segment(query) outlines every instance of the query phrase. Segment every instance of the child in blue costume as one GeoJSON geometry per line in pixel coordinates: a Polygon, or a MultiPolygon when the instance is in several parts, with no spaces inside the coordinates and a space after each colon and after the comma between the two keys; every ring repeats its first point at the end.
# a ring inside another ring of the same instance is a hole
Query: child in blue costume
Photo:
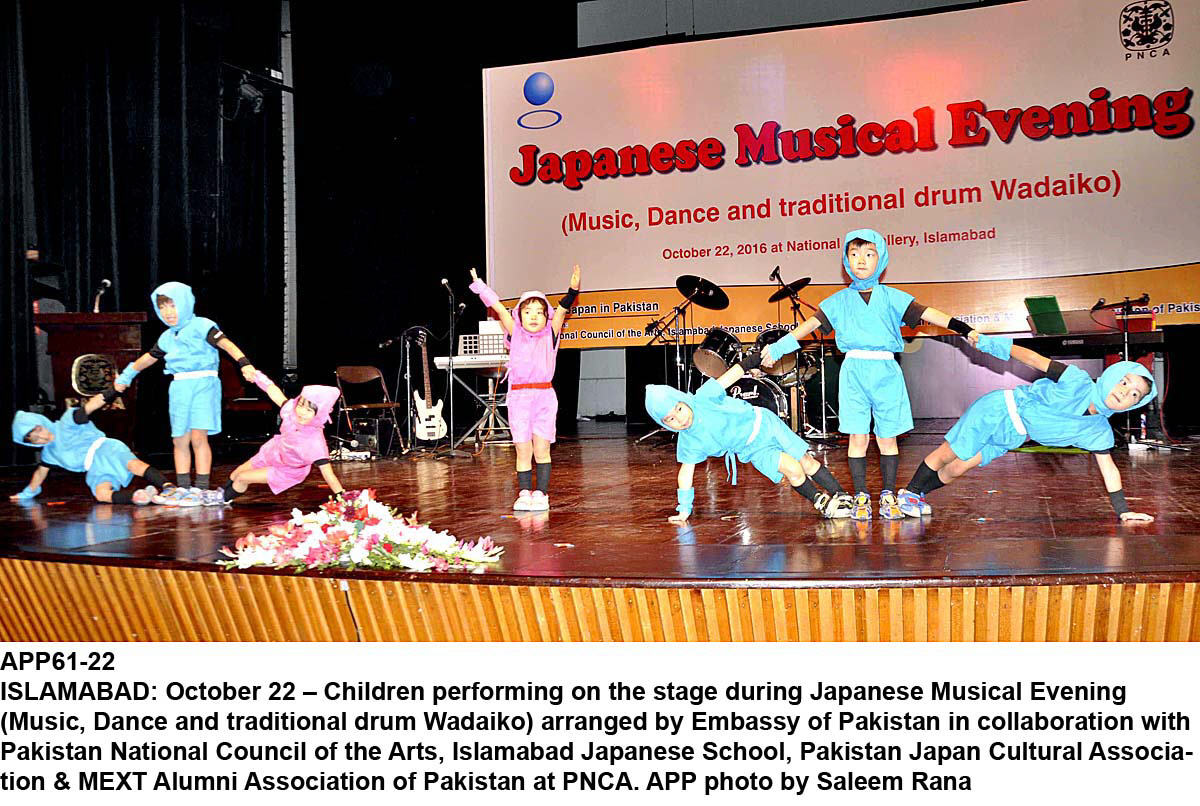
{"type": "Polygon", "coordinates": [[[839,375],[839,430],[849,435],[848,457],[855,490],[853,520],[868,520],[871,516],[871,504],[866,481],[866,460],[872,416],[879,451],[883,488],[879,501],[879,515],[892,521],[903,517],[894,492],[899,462],[897,436],[913,428],[911,409],[903,374],[894,354],[903,351],[901,325],[916,327],[921,321],[953,330],[967,337],[972,327],[940,311],[916,302],[912,295],[878,282],[889,263],[889,253],[884,237],[874,230],[860,229],[846,233],[842,264],[851,280],[850,286],[821,301],[818,312],[764,351],[762,362],[767,367],[799,347],[798,340],[820,328],[824,334],[835,330],[837,347],[846,354],[839,375]]]}
{"type": "Polygon", "coordinates": [[[1030,439],[1046,446],[1077,446],[1094,454],[1114,510],[1122,521],[1153,521],[1152,515],[1130,511],[1125,500],[1120,473],[1110,454],[1115,441],[1108,417],[1117,412],[1129,411],[1148,404],[1157,394],[1152,374],[1142,364],[1123,360],[1112,365],[1095,382],[1084,370],[1053,361],[1033,351],[1012,344],[1012,339],[978,335],[979,348],[1003,360],[1014,359],[1048,375],[1034,383],[1007,390],[997,390],[987,393],[973,403],[946,436],[944,443],[926,457],[905,489],[900,490],[900,506],[903,514],[913,517],[932,514],[925,494],[949,483],[976,466],[984,466],[1030,439]]]}
{"type": "Polygon", "coordinates": [[[22,411],[17,412],[12,423],[12,439],[18,444],[40,449],[39,463],[29,483],[20,493],[10,496],[13,501],[30,500],[38,495],[52,465],[69,471],[86,473],[86,483],[97,500],[106,503],[145,505],[149,503],[160,488],[168,485],[162,473],[136,457],[123,442],[105,436],[90,420],[90,415],[116,397],[116,391],[111,391],[89,398],[82,408],[69,408],[56,423],[41,415],[22,411]],[[151,485],[135,492],[129,485],[135,476],[144,478],[151,485]]]}
{"type": "Polygon", "coordinates": [[[736,485],[736,460],[748,462],[775,484],[786,477],[797,493],[808,499],[826,518],[845,518],[850,512],[850,497],[822,464],[808,452],[808,444],[790,429],[774,412],[728,396],[726,390],[758,362],[751,363],[752,355],[716,379],[708,379],[693,395],[664,385],[647,385],[645,396],[646,411],[663,427],[678,433],[676,452],[680,467],[678,472],[677,513],[668,520],[679,526],[687,521],[692,511],[694,499],[693,477],[695,466],[711,457],[723,457],[736,485]],[[828,492],[819,491],[813,481],[825,487],[828,492]]]}
{"type": "Polygon", "coordinates": [[[124,368],[113,384],[117,391],[124,391],[139,373],[161,359],[165,361],[164,372],[173,376],[169,389],[169,413],[177,486],[170,494],[161,494],[156,502],[172,506],[224,505],[222,490],[208,490],[213,456],[208,437],[221,431],[221,384],[218,375],[219,347],[238,363],[247,381],[253,382],[256,370],[240,349],[229,340],[211,319],[194,315],[195,298],[189,286],[178,282],[166,282],[152,292],[151,299],[159,318],[167,327],[152,349],[124,368]],[[194,487],[191,472],[193,454],[196,474],[194,487]]]}

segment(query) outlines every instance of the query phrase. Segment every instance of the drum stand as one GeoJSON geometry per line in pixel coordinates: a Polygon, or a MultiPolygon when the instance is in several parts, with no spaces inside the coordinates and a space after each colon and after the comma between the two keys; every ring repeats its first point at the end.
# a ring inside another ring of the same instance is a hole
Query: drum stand
{"type": "MultiPolygon", "coordinates": [[[[821,400],[821,428],[817,428],[808,421],[806,406],[801,405],[800,420],[802,424],[802,436],[811,441],[828,441],[837,440],[838,434],[829,432],[827,416],[830,412],[837,416],[827,401],[825,379],[826,344],[824,335],[817,330],[817,339],[819,346],[819,357],[818,372],[820,376],[821,400]]],[[[806,305],[816,313],[818,308],[801,300],[793,292],[790,296],[794,327],[799,326],[800,304],[806,305]]],[[[799,377],[799,361],[797,371],[798,372],[797,383],[801,387],[798,396],[798,404],[806,403],[806,395],[803,390],[802,382],[799,377]]],[[[775,278],[781,287],[787,287],[776,274],[775,278]]]]}
{"type": "MultiPolygon", "coordinates": [[[[664,318],[653,321],[646,326],[645,333],[652,336],[646,346],[652,346],[661,339],[663,345],[673,344],[675,354],[676,388],[686,392],[690,392],[690,366],[685,362],[683,352],[684,340],[687,330],[687,310],[694,300],[690,297],[672,308],[673,313],[669,319],[664,318]],[[676,329],[669,342],[665,335],[674,323],[682,319],[682,327],[676,329]]],[[[635,444],[639,444],[649,438],[668,429],[658,427],[635,440],[635,444]]]]}

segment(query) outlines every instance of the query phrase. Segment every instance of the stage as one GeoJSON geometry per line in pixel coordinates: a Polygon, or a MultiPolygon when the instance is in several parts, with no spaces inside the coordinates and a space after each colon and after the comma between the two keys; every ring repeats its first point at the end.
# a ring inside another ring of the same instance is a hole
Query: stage
{"type": "MultiPolygon", "coordinates": [[[[1154,524],[1122,524],[1113,516],[1093,459],[1082,455],[1012,453],[930,496],[934,516],[891,522],[826,521],[785,485],[773,486],[746,464],[739,467],[739,485],[731,486],[719,460],[696,470],[696,512],[687,528],[672,527],[676,467],[673,444],[661,437],[637,445],[624,424],[585,424],[555,445],[550,513],[514,513],[513,449],[487,445],[477,458],[438,459],[422,456],[337,464],[337,474],[348,488],[373,487],[382,500],[467,540],[489,535],[506,549],[499,566],[482,574],[311,573],[220,570],[218,549],[298,508],[311,511],[328,495],[315,472],[306,484],[277,498],[253,491],[229,508],[124,507],[97,504],[85,495],[81,476],[54,471],[34,505],[4,502],[0,551],[0,638],[19,640],[1199,640],[1196,588],[1200,578],[1200,459],[1189,453],[1116,453],[1131,507],[1155,515],[1154,524]]],[[[923,421],[901,444],[901,481],[939,440],[949,421],[923,421]]],[[[824,455],[838,480],[849,483],[844,447],[824,455]]],[[[21,489],[29,473],[9,468],[0,477],[9,492],[21,489]]],[[[871,458],[870,488],[879,490],[878,462],[871,458]]],[[[223,482],[233,463],[223,462],[212,475],[223,482]]]]}

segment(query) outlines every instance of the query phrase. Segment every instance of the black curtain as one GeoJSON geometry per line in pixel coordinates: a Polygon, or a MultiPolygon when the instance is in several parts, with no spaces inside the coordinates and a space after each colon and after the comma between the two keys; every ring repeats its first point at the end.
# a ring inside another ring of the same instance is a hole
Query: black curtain
{"type": "MultiPolygon", "coordinates": [[[[238,86],[246,70],[260,73],[278,64],[278,2],[241,4],[224,0],[190,0],[121,9],[103,3],[64,7],[18,1],[5,9],[0,44],[0,120],[4,167],[0,185],[5,197],[4,252],[0,292],[14,355],[4,374],[4,417],[36,397],[29,286],[32,267],[23,260],[27,245],[39,249],[43,274],[48,262],[64,269],[46,281],[57,284],[67,311],[88,310],[103,278],[113,282],[101,310],[147,311],[149,318],[142,345],[149,347],[162,329],[151,309],[149,291],[168,279],[189,283],[197,293],[197,312],[214,319],[265,371],[277,372],[281,363],[281,298],[279,92],[268,82],[250,79],[264,88],[261,110],[239,98],[238,86]]],[[[166,380],[154,369],[137,382],[142,411],[164,411],[166,380]]],[[[167,446],[165,418],[146,417],[138,424],[139,451],[167,446]]],[[[1,461],[13,461],[8,440],[1,461]]]]}

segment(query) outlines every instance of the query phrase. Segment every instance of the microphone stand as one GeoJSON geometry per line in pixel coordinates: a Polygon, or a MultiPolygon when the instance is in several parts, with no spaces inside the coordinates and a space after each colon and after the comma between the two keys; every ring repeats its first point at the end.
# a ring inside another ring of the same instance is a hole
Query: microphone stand
{"type": "Polygon", "coordinates": [[[455,368],[454,359],[457,348],[455,340],[456,306],[455,295],[447,283],[445,287],[449,296],[449,306],[448,313],[449,323],[448,332],[449,344],[447,370],[449,374],[448,392],[449,402],[449,448],[438,454],[438,458],[473,458],[470,453],[458,450],[455,440],[454,387],[453,381],[455,368]]]}

